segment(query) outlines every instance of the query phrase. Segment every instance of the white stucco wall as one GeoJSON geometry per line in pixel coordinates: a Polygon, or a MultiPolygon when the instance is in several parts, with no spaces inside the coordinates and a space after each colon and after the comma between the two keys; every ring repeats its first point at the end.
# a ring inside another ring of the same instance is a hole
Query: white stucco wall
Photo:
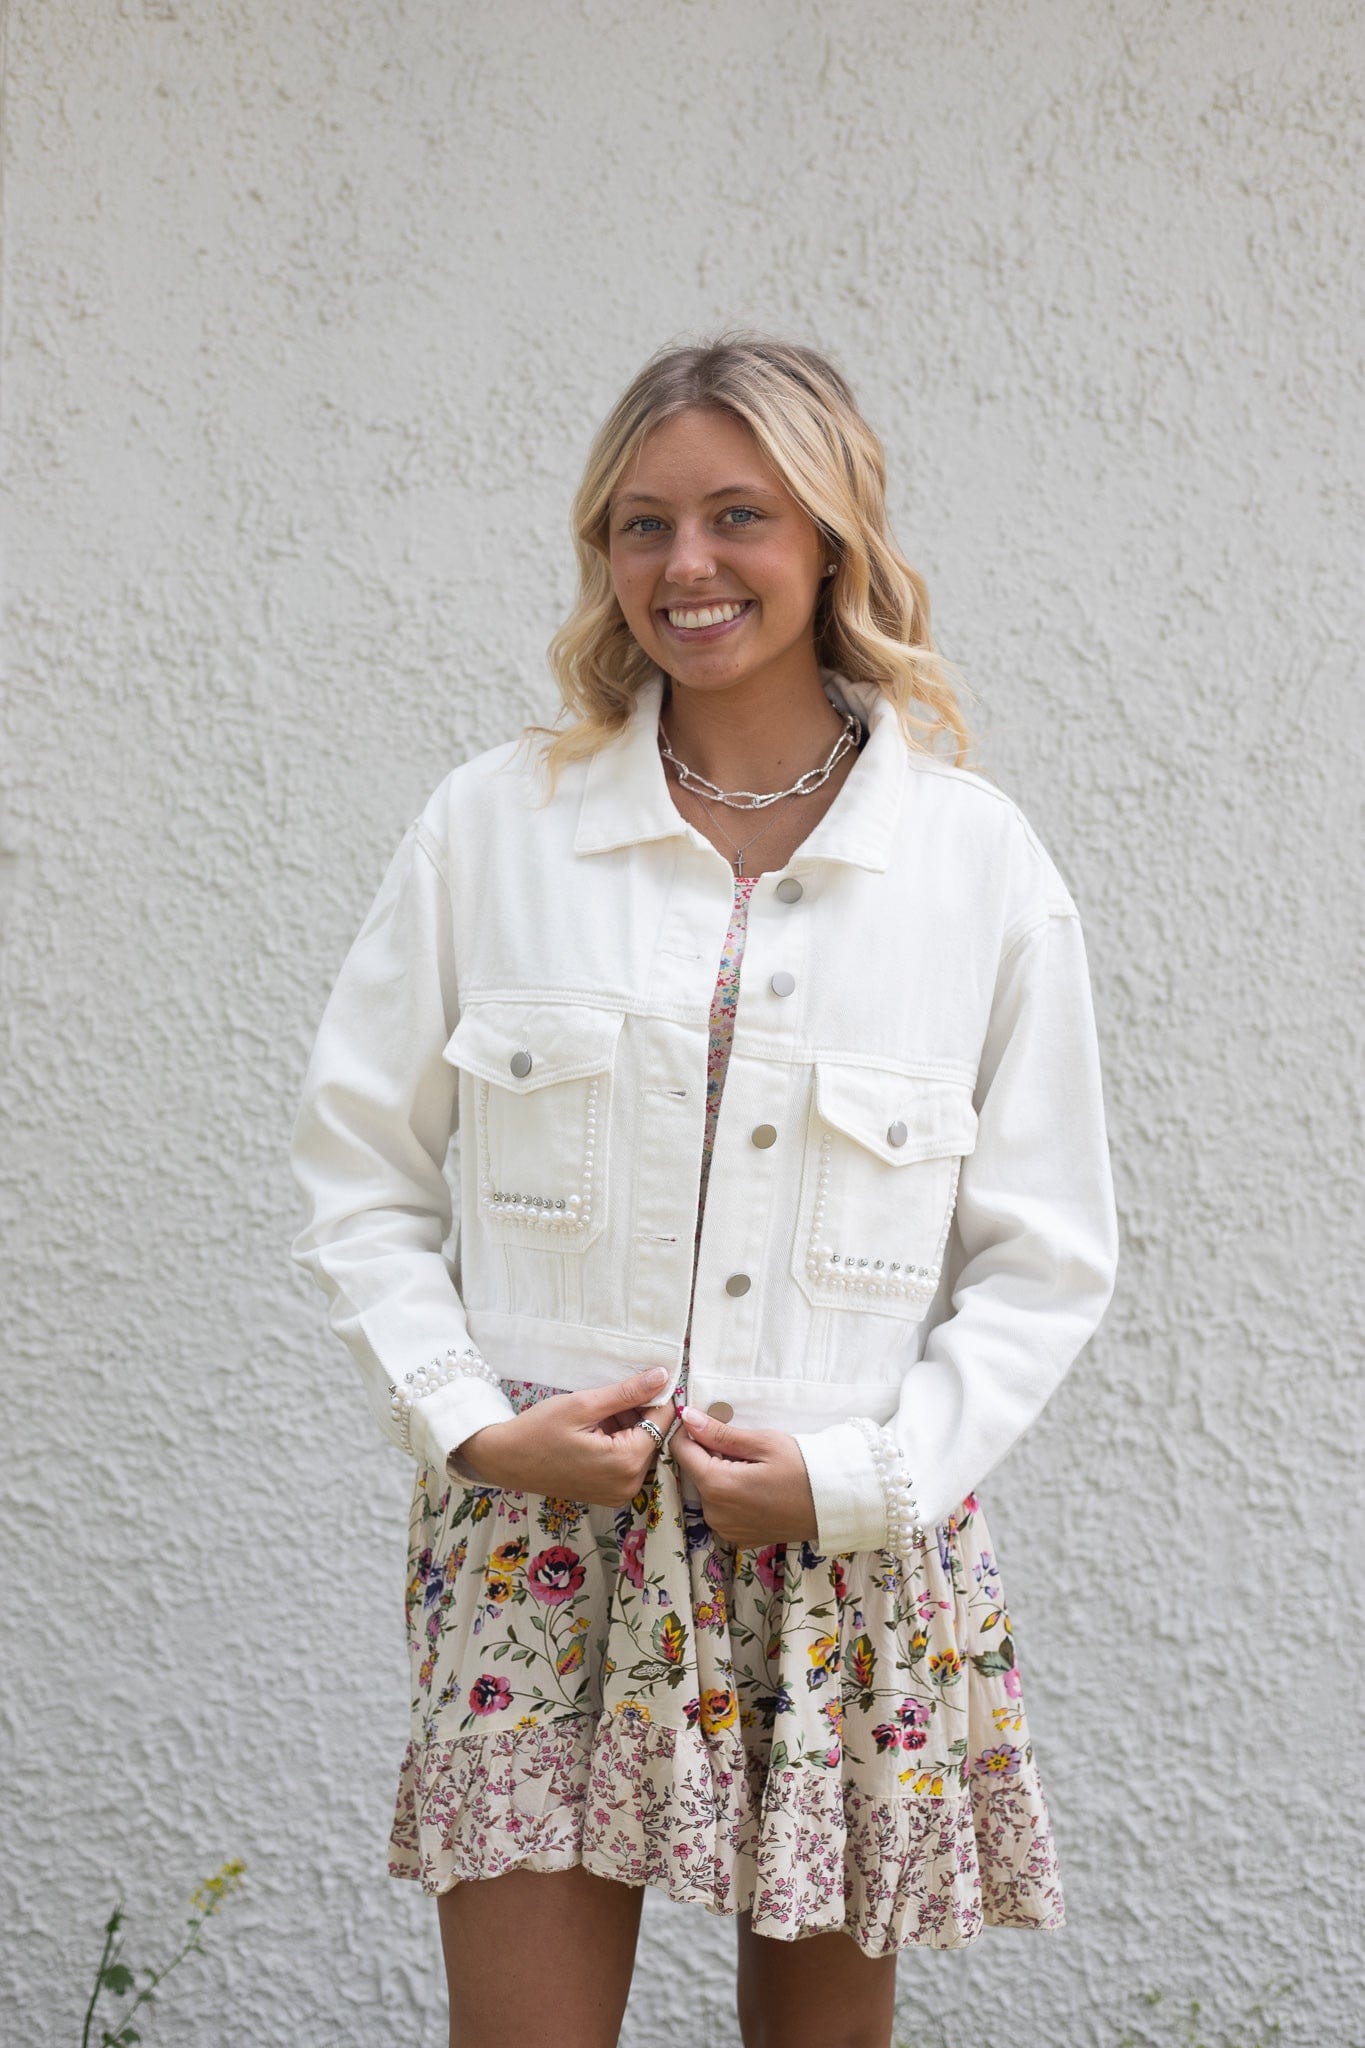
{"type": "MultiPolygon", "coordinates": [[[[1092,956],[1125,1241],[1121,1287],[1103,1333],[989,1491],[1068,1888],[1071,1926],[1051,1938],[988,1931],[972,1952],[903,1958],[903,2036],[958,2048],[1110,2048],[1148,1985],[1234,2016],[1276,1971],[1299,1983],[1283,2010],[1288,2048],[1359,2044],[1359,1567],[1347,1564],[1358,1428],[1359,1268],[1346,1210],[1359,1157],[1360,986],[1351,982],[1361,774],[1362,23],[1349,5],[816,0],[436,4],[436,0],[10,0],[4,57],[3,390],[6,700],[0,810],[0,937],[7,1114],[0,1165],[5,1250],[0,2035],[73,2043],[99,1922],[122,1884],[138,1961],[156,1959],[194,1882],[229,1854],[248,1859],[248,1887],[170,1989],[158,2041],[298,2048],[443,2040],[434,1907],[382,1871],[407,1698],[400,1607],[408,1466],[373,1435],[352,1368],[286,1250],[298,1216],[284,1151],[304,1060],[330,980],[409,816],[451,763],[554,707],[542,651],[571,589],[565,511],[592,425],[654,345],[748,319],[832,348],[886,438],[899,536],[928,577],[940,641],[980,688],[989,767],[1029,813],[1078,895],[1092,956]]],[[[728,1926],[651,1899],[627,2042],[655,2044],[684,1998],[700,2040],[731,2044],[728,1926]]]]}

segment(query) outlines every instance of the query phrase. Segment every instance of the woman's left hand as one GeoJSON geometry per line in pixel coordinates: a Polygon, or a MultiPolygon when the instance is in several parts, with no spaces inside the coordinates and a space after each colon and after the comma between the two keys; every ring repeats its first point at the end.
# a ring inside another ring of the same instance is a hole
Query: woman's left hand
{"type": "Polygon", "coordinates": [[[670,1455],[699,1494],[706,1523],[717,1536],[736,1547],[753,1548],[779,1542],[815,1541],[817,1530],[815,1507],[804,1460],[793,1435],[778,1430],[738,1428],[688,1406],[669,1446],[670,1455]]]}

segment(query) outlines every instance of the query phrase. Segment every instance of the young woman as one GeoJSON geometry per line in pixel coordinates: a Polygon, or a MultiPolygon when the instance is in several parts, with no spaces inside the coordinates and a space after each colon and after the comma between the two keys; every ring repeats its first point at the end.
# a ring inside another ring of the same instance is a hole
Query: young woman
{"type": "Polygon", "coordinates": [[[995,1550],[976,1488],[1036,1416],[1100,1320],[1114,1284],[1116,1232],[1087,964],[1075,902],[1017,805],[966,761],[970,736],[931,634],[925,588],[889,535],[882,450],[837,369],[811,348],[733,335],[652,359],[600,428],[575,505],[580,594],[550,653],[570,722],[532,728],[451,771],[407,831],[329,999],[309,1068],[291,1156],[311,1212],[293,1253],[322,1285],[388,1434],[416,1460],[407,1597],[414,1704],[389,1866],[438,1897],[456,2048],[497,2041],[603,2048],[618,2038],[646,1884],[737,1919],[739,2020],[747,2047],[889,2043],[899,1949],[966,1944],[987,1924],[1056,1928],[1063,1898],[995,1550]]]}

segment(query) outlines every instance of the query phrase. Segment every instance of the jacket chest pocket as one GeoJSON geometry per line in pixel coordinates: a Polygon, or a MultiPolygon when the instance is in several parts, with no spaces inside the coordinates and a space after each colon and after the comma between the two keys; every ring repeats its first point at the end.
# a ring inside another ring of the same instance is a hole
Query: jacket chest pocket
{"type": "Polygon", "coordinates": [[[445,1059],[471,1077],[473,1134],[481,1225],[496,1242],[582,1252],[605,1228],[608,1202],[607,1145],[615,1056],[624,1015],[583,1006],[498,1000],[467,1007],[444,1050],[445,1059]]]}
{"type": "Polygon", "coordinates": [[[961,1160],[975,1148],[977,1120],[968,1083],[908,1077],[877,1068],[820,1060],[813,1067],[793,1274],[809,1300],[817,1306],[864,1308],[919,1321],[935,1295],[955,1204],[961,1160]]]}

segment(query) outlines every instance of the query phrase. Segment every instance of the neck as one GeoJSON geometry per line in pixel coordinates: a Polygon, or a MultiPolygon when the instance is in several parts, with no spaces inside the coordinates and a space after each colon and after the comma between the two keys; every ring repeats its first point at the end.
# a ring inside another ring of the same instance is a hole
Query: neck
{"type": "Polygon", "coordinates": [[[817,668],[800,686],[764,687],[757,682],[729,689],[692,688],[670,679],[666,684],[660,717],[669,745],[690,768],[722,789],[764,793],[785,787],[803,773],[820,765],[843,730],[843,717],[826,696],[817,668]]]}

